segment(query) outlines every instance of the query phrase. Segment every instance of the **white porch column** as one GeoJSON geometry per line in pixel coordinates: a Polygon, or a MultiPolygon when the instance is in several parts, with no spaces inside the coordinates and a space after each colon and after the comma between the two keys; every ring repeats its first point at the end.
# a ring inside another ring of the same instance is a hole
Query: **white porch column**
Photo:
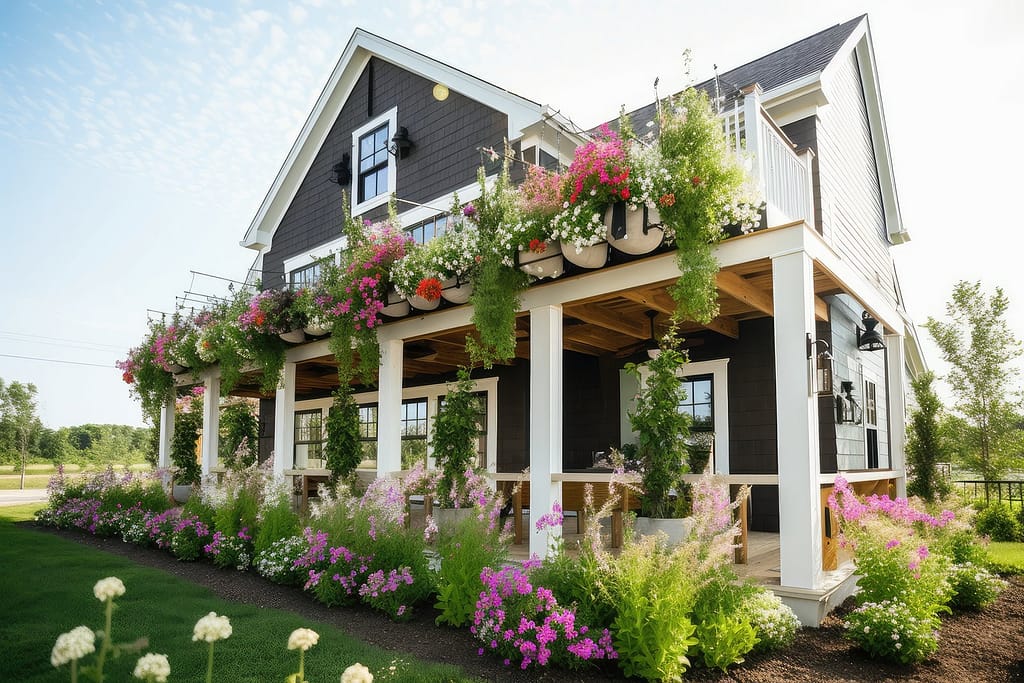
{"type": "Polygon", "coordinates": [[[275,419],[273,461],[273,471],[275,476],[282,477],[285,470],[293,468],[294,462],[294,422],[295,402],[296,362],[286,361],[283,366],[281,378],[275,396],[275,419]]]}
{"type": "Polygon", "coordinates": [[[548,553],[550,540],[561,535],[561,527],[538,530],[535,525],[540,516],[551,512],[553,502],[561,501],[561,482],[551,482],[551,475],[562,471],[562,368],[563,346],[561,305],[547,305],[530,311],[530,509],[530,553],[543,557],[548,553]]]}
{"type": "Polygon", "coordinates": [[[201,455],[202,459],[201,469],[204,477],[210,473],[213,467],[217,464],[219,444],[219,415],[220,393],[220,376],[211,372],[204,377],[203,408],[203,434],[201,455]]]}
{"type": "Polygon", "coordinates": [[[887,401],[888,411],[890,466],[896,479],[896,496],[906,497],[906,460],[905,456],[906,434],[906,390],[904,337],[894,334],[885,336],[886,352],[886,369],[888,390],[887,401]]]}
{"type": "Polygon", "coordinates": [[[817,400],[810,387],[811,361],[807,358],[806,337],[815,332],[813,262],[806,252],[800,250],[772,257],[779,491],[781,586],[815,589],[822,585],[822,557],[817,400]]]}
{"type": "Polygon", "coordinates": [[[163,469],[170,467],[170,454],[174,431],[175,405],[175,396],[171,392],[160,410],[159,438],[158,459],[158,468],[163,469]]]}
{"type": "Polygon", "coordinates": [[[379,373],[377,453],[377,476],[381,477],[402,470],[401,447],[402,390],[404,341],[400,339],[382,339],[380,343],[381,363],[379,373]]]}

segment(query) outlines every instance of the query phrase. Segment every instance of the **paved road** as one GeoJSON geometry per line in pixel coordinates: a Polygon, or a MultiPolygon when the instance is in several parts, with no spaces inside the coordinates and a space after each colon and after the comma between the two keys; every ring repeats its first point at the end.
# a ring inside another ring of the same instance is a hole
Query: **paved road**
{"type": "Polygon", "coordinates": [[[0,490],[0,506],[11,505],[18,505],[35,502],[45,501],[47,498],[47,489],[26,489],[24,490],[0,490]]]}

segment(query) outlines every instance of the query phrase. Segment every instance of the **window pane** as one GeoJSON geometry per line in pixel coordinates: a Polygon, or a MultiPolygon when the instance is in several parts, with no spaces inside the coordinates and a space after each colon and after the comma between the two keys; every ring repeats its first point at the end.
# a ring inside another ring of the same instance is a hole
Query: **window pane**
{"type": "Polygon", "coordinates": [[[374,132],[374,146],[376,150],[386,150],[388,143],[388,125],[386,124],[374,132]]]}
{"type": "Polygon", "coordinates": [[[700,380],[692,383],[691,392],[692,390],[691,400],[695,403],[711,403],[711,380],[700,380]]]}
{"type": "Polygon", "coordinates": [[[694,420],[694,427],[706,428],[711,426],[712,420],[711,406],[708,404],[694,406],[693,416],[694,420]]]}
{"type": "Polygon", "coordinates": [[[376,180],[376,190],[377,194],[381,194],[387,191],[388,181],[388,168],[385,166],[376,172],[377,179],[376,180]]]}
{"type": "Polygon", "coordinates": [[[376,174],[371,174],[362,178],[361,199],[363,201],[373,198],[378,195],[376,188],[376,174]]]}
{"type": "Polygon", "coordinates": [[[364,170],[373,164],[364,163],[368,160],[372,160],[374,153],[374,146],[372,136],[367,136],[360,139],[360,170],[364,170]]]}

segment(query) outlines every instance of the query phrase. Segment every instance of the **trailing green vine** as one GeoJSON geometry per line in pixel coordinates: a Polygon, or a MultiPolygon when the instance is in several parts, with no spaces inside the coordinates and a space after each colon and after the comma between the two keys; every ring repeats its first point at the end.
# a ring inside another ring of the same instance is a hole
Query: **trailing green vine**
{"type": "Polygon", "coordinates": [[[352,478],[362,459],[362,445],[359,428],[359,408],[354,399],[350,384],[343,384],[333,393],[334,399],[328,413],[326,424],[327,438],[325,448],[326,465],[330,472],[330,480],[332,487],[340,481],[347,481],[351,483],[352,478]]]}

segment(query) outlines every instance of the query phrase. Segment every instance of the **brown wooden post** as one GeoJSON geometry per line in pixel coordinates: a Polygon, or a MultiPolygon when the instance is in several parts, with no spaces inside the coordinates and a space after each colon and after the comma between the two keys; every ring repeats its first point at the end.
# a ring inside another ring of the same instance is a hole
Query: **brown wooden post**
{"type": "Polygon", "coordinates": [[[522,495],[521,488],[517,487],[513,494],[513,508],[514,530],[514,543],[518,545],[523,543],[523,538],[522,495]]]}
{"type": "MultiPolygon", "coordinates": [[[[734,562],[737,564],[747,564],[748,558],[748,522],[747,505],[749,500],[749,496],[734,510],[734,515],[739,521],[739,544],[734,551],[734,562]]],[[[739,485],[730,485],[730,500],[735,500],[741,488],[739,485]]]]}

